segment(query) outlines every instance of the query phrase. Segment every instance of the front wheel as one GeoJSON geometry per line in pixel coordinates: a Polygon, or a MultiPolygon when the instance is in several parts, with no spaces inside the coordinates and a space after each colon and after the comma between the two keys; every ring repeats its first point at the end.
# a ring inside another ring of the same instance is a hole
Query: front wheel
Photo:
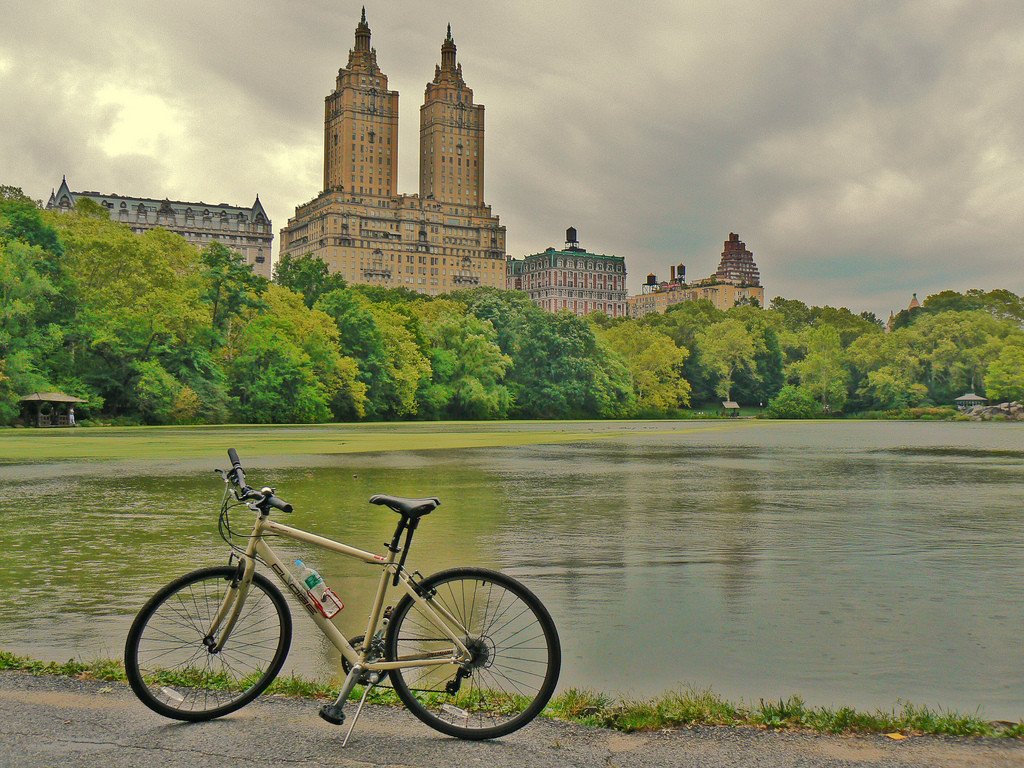
{"type": "Polygon", "coordinates": [[[207,631],[237,575],[237,567],[221,566],[197,570],[178,579],[157,592],[139,612],[129,631],[125,648],[125,669],[131,688],[147,707],[166,717],[188,721],[208,720],[230,713],[249,703],[269,685],[282,667],[290,645],[292,629],[290,613],[283,595],[265,576],[255,574],[237,621],[224,647],[215,651],[216,638],[209,635],[207,631]]]}
{"type": "MultiPolygon", "coordinates": [[[[445,612],[460,622],[459,638],[473,654],[470,662],[462,666],[447,664],[408,667],[391,671],[392,684],[400,699],[416,717],[440,732],[463,739],[488,739],[507,735],[531,721],[549,701],[559,676],[561,656],[558,635],[549,613],[535,595],[517,581],[499,572],[473,568],[459,568],[438,573],[421,582],[421,594],[428,595],[427,603],[435,613],[445,612]]],[[[422,605],[406,596],[397,605],[389,623],[387,639],[388,659],[394,661],[415,661],[452,655],[455,646],[436,625],[422,605]]]]}

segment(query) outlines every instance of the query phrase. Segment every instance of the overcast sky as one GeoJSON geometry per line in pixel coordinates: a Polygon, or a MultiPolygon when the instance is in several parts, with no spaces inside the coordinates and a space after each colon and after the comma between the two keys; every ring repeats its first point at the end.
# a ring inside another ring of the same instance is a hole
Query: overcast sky
{"type": "MultiPolygon", "coordinates": [[[[450,20],[466,80],[486,110],[486,199],[507,227],[509,254],[520,256],[563,243],[565,227],[574,225],[588,250],[626,256],[632,293],[649,270],[667,278],[669,263],[684,262],[691,280],[714,272],[728,232],[737,232],[753,252],[768,294],[885,313],[938,290],[1003,287],[1024,293],[1024,6],[1018,0],[949,2],[646,1],[390,2],[366,4],[379,64],[400,96],[399,192],[417,192],[418,111],[450,20]]],[[[44,200],[65,173],[73,190],[249,205],[258,192],[278,231],[299,204],[317,196],[322,184],[323,102],[351,48],[360,2],[24,2],[0,0],[0,180],[44,200]]]]}

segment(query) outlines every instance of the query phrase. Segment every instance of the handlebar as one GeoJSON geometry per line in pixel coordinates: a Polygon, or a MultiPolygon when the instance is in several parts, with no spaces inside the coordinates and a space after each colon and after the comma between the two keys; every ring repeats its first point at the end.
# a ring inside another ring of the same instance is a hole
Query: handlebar
{"type": "Polygon", "coordinates": [[[292,504],[286,502],[272,494],[271,494],[264,497],[264,502],[269,505],[287,513],[291,513],[293,510],[292,504]]]}
{"type": "Polygon", "coordinates": [[[228,448],[228,455],[233,467],[226,476],[237,486],[239,491],[236,495],[239,500],[254,500],[256,505],[265,515],[269,506],[290,514],[293,509],[292,505],[274,495],[272,488],[266,487],[259,490],[248,487],[237,451],[233,448],[228,448]]]}

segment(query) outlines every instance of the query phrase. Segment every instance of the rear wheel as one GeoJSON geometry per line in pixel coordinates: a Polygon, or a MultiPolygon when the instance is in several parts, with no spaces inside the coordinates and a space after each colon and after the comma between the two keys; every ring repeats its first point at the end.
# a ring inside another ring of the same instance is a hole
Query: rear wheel
{"type": "MultiPolygon", "coordinates": [[[[391,682],[400,699],[416,717],[442,733],[465,739],[487,739],[503,736],[520,728],[534,718],[548,702],[557,682],[560,666],[560,645],[554,622],[537,597],[518,581],[498,572],[483,569],[463,568],[440,572],[421,582],[431,607],[439,607],[456,618],[465,630],[459,637],[474,655],[469,663],[462,666],[447,664],[391,670],[391,682]]],[[[455,646],[435,625],[422,607],[407,596],[395,608],[387,631],[387,660],[396,661],[443,657],[451,654],[455,646]]]]}
{"type": "Polygon", "coordinates": [[[222,566],[202,569],[183,576],[162,589],[147,602],[132,624],[125,646],[125,667],[128,680],[134,692],[147,707],[169,718],[191,721],[207,720],[230,713],[249,703],[269,685],[282,667],[290,645],[292,628],[290,613],[283,595],[265,576],[255,574],[239,617],[226,644],[218,651],[212,650],[218,638],[208,636],[207,631],[237,574],[237,567],[222,566]]]}

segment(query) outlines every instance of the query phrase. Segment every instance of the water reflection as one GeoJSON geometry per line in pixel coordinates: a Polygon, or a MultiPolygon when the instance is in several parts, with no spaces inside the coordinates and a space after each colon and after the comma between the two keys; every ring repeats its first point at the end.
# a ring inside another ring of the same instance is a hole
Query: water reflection
{"type": "MultiPolygon", "coordinates": [[[[563,683],[650,695],[680,682],[712,686],[732,698],[778,697],[797,692],[813,703],[888,707],[899,697],[1014,719],[1024,714],[1024,674],[1019,665],[1024,602],[1019,586],[1024,560],[1024,431],[1005,424],[746,424],[691,433],[664,423],[637,433],[589,443],[455,451],[299,458],[252,470],[253,479],[275,485],[298,509],[286,522],[378,552],[396,522],[389,510],[365,504],[372,492],[441,496],[443,503],[418,530],[411,563],[425,573],[463,563],[499,567],[523,578],[551,608],[561,632],[565,655],[563,683]]],[[[204,461],[76,464],[59,487],[52,483],[53,466],[0,467],[5,486],[0,544],[9,555],[0,574],[0,625],[7,647],[50,658],[118,654],[128,621],[145,597],[176,574],[225,559],[215,524],[219,484],[204,461]]],[[[312,561],[347,602],[338,624],[349,636],[359,634],[378,571],[354,560],[282,542],[282,552],[312,561]]],[[[317,674],[336,669],[336,653],[299,619],[291,669],[317,674]]]]}

